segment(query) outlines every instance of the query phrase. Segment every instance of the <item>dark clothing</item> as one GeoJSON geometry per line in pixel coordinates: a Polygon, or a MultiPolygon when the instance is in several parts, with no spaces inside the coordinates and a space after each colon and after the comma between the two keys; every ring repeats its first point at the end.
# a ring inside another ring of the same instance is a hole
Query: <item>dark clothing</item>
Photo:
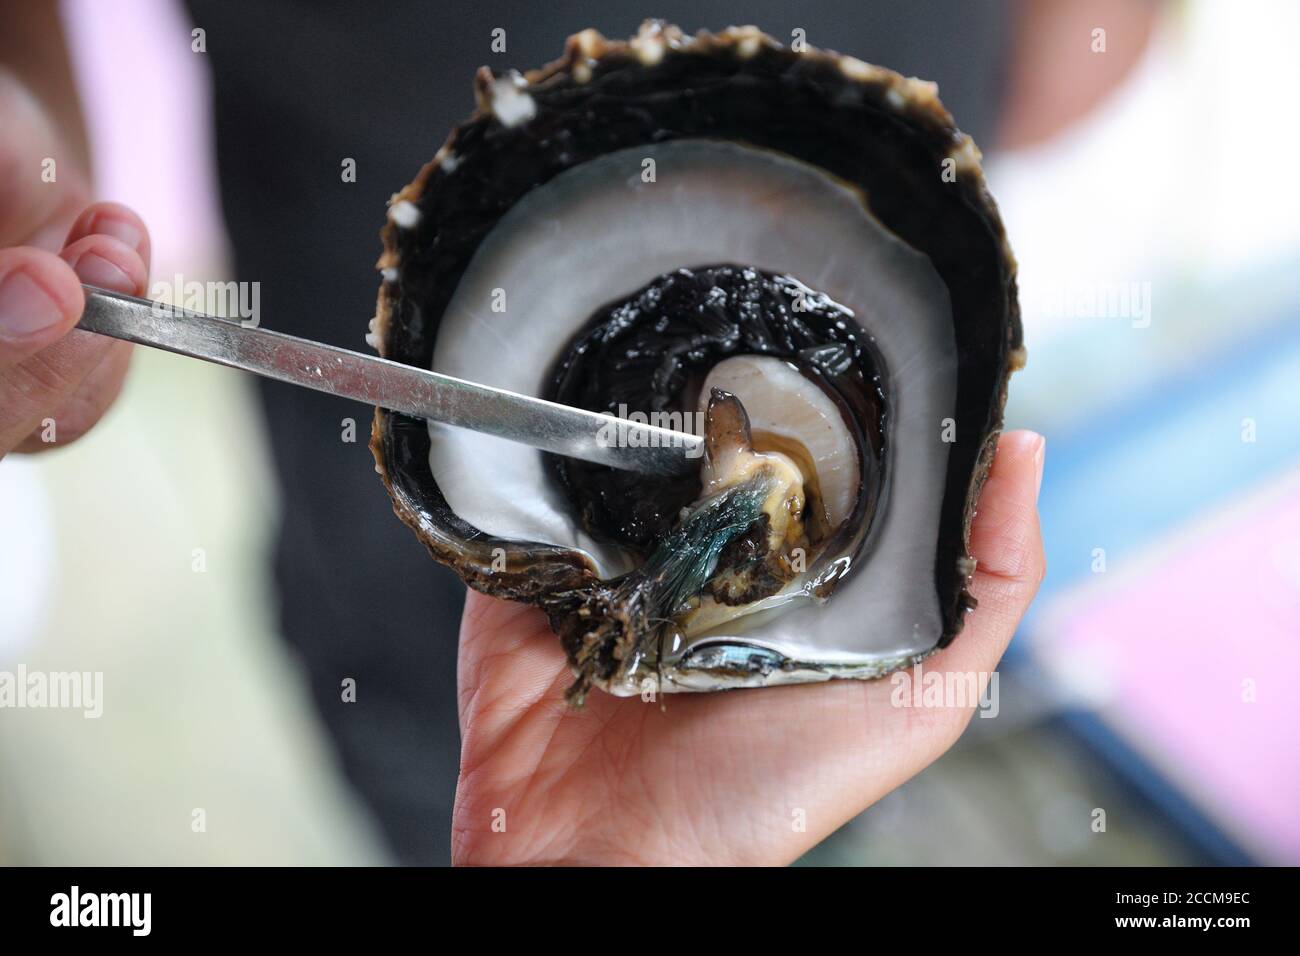
{"type": "MultiPolygon", "coordinates": [[[[559,56],[566,36],[591,25],[610,37],[629,37],[648,12],[692,31],[753,22],[787,44],[798,27],[811,45],[841,50],[902,72],[938,81],[945,104],[977,141],[988,139],[996,106],[1006,17],[1001,2],[823,2],[657,0],[652,5],[615,0],[554,5],[531,2],[271,2],[252,4],[189,0],[195,26],[203,27],[213,76],[217,148],[223,206],[240,281],[260,281],[263,323],[268,327],[360,350],[380,281],[374,269],[387,198],[408,182],[441,145],[451,127],[474,109],[471,80],[477,66],[529,69],[559,56]],[[492,35],[498,26],[506,31],[507,52],[492,53],[492,35]],[[343,161],[356,160],[356,182],[343,182],[343,161]]],[[[263,380],[261,385],[284,516],[275,560],[283,633],[302,657],[319,710],[337,745],[347,776],[377,815],[399,859],[413,863],[444,863],[449,857],[449,821],[458,763],[455,681],[457,631],[463,589],[394,517],[368,450],[370,411],[353,403],[263,380]],[[356,679],[356,703],[341,702],[341,681],[356,679]],[[344,418],[356,419],[356,441],[343,442],[344,418]]]]}

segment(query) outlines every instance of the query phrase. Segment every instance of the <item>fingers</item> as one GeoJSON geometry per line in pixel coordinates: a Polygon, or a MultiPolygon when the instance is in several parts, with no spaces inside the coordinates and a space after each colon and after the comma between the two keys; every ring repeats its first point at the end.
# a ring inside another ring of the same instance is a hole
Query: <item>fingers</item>
{"type": "Polygon", "coordinates": [[[51,253],[27,247],[0,250],[0,374],[62,338],[75,325],[84,305],[84,298],[76,272],[66,261],[51,253]]]}
{"type": "Polygon", "coordinates": [[[131,209],[119,203],[109,202],[100,202],[87,207],[72,223],[65,241],[65,248],[87,237],[99,235],[113,238],[133,249],[145,267],[146,275],[151,258],[151,246],[148,231],[142,219],[131,209]]]}
{"type": "Polygon", "coordinates": [[[1038,535],[1037,500],[1045,458],[1045,439],[1032,431],[1022,430],[1004,434],[999,442],[993,466],[981,494],[971,532],[971,550],[981,572],[1003,578],[1036,584],[1041,579],[1044,567],[1042,545],[1038,535]]]}
{"type": "Polygon", "coordinates": [[[112,341],[108,345],[102,358],[75,389],[71,395],[49,418],[56,425],[53,434],[39,424],[13,450],[22,453],[36,453],[69,445],[83,436],[97,424],[121,392],[133,352],[132,346],[126,342],[112,341]]]}
{"type": "Polygon", "coordinates": [[[985,665],[1000,658],[1015,628],[1036,593],[1045,573],[1045,560],[1037,509],[1037,501],[1045,459],[1045,439],[1031,431],[1016,431],[1001,437],[994,463],[979,500],[977,514],[971,530],[970,550],[978,565],[971,589],[980,606],[967,622],[975,637],[967,642],[960,638],[953,644],[963,658],[977,652],[985,665]]]}
{"type": "Polygon", "coordinates": [[[138,216],[119,204],[103,203],[88,207],[72,224],[64,250],[57,256],[29,247],[0,250],[0,454],[16,447],[31,451],[66,444],[93,425],[118,393],[129,359],[129,346],[73,328],[84,306],[81,282],[140,296],[148,286],[149,233],[138,216]]]}
{"type": "Polygon", "coordinates": [[[139,294],[144,292],[148,282],[148,269],[145,261],[135,248],[110,235],[92,234],[71,242],[59,255],[72,267],[80,282],[116,291],[139,294]]]}

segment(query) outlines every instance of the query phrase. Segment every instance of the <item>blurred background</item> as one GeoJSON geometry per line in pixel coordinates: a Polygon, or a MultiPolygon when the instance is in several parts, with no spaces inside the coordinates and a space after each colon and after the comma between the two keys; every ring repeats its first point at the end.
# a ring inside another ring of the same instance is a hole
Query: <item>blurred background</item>
{"type": "MultiPolygon", "coordinates": [[[[804,28],[808,41],[938,81],[945,104],[985,149],[987,176],[1020,263],[1028,368],[1013,380],[1007,427],[1033,427],[1049,438],[1042,508],[1050,574],[1001,671],[998,716],[978,718],[953,752],[812,851],[806,864],[1300,863],[1300,516],[1300,195],[1289,166],[1300,150],[1293,100],[1300,90],[1300,5],[1278,2],[1047,2],[784,4],[578,4],[541,22],[524,4],[409,16],[386,4],[354,14],[335,4],[272,4],[276,40],[258,51],[260,29],[202,2],[65,0],[62,10],[94,154],[97,194],[133,205],[153,229],[153,280],[262,280],[263,324],[359,348],[372,307],[383,202],[435,152],[452,122],[472,110],[471,66],[528,67],[557,55],[564,36],[593,23],[613,37],[632,33],[643,15],[666,16],[689,30],[753,21],[781,40],[804,28]],[[364,31],[383,27],[395,52],[455,74],[454,89],[416,72],[406,84],[384,74],[364,31]],[[294,143],[335,125],[359,140],[310,162],[294,143]],[[236,162],[267,169],[262,193],[237,196],[236,162]],[[318,89],[314,111],[294,127],[297,89],[318,89]],[[340,157],[359,156],[357,184],[339,182],[340,157]],[[508,29],[509,55],[490,51],[492,27],[508,29]],[[193,27],[204,27],[209,52],[192,50],[193,27]],[[337,328],[312,325],[323,310],[337,328]]],[[[0,710],[0,863],[443,863],[457,741],[451,694],[457,605],[453,587],[392,518],[366,448],[367,410],[330,400],[300,409],[240,374],[140,348],[124,395],[100,427],[72,449],[0,463],[0,669],[103,671],[105,712],[0,710]],[[367,608],[371,575],[408,573],[429,576],[430,610],[373,609],[345,626],[334,589],[367,608]],[[356,517],[362,539],[406,565],[346,560],[348,541],[311,544],[312,514],[328,508],[356,517]],[[291,412],[330,434],[329,458],[318,461],[275,418],[291,412]],[[339,678],[365,671],[354,711],[338,705],[339,678]],[[389,639],[425,613],[429,638],[389,639]],[[360,441],[340,443],[340,422],[356,418],[360,441]]]]}

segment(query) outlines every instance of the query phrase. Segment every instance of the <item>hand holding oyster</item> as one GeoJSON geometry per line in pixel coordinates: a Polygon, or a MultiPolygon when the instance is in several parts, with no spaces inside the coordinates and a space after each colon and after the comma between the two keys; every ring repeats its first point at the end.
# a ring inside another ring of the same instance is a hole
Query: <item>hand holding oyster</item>
{"type": "Polygon", "coordinates": [[[373,343],[390,359],[596,411],[700,420],[707,451],[699,473],[663,480],[566,459],[378,409],[371,445],[398,515],[475,590],[542,607],[576,676],[569,698],[580,701],[592,685],[621,696],[882,676],[948,645],[972,607],[971,521],[998,442],[1008,377],[1023,361],[1014,264],[973,143],[956,129],[931,86],[835,53],[789,51],[751,27],[692,37],[650,22],[628,43],[609,42],[590,30],[571,38],[561,60],[526,75],[478,75],[479,108],[390,206],[373,343]]]}
{"type": "Polygon", "coordinates": [[[542,610],[472,592],[468,596],[460,643],[459,699],[462,751],[453,827],[453,861],[460,864],[629,863],[685,865],[782,864],[792,861],[936,759],[959,737],[1041,579],[1043,564],[1035,501],[1043,454],[1042,439],[1027,431],[1003,435],[971,529],[971,549],[981,559],[970,588],[982,603],[957,641],[916,668],[876,681],[841,681],[755,693],[679,694],[664,710],[652,703],[592,693],[582,709],[565,704],[570,669],[542,610]],[[933,700],[935,688],[965,688],[963,696],[933,700]]]}

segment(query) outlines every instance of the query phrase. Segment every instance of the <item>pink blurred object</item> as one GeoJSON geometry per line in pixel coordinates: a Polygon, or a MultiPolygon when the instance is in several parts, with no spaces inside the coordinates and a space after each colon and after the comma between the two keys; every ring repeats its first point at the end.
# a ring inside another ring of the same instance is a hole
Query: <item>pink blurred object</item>
{"type": "Polygon", "coordinates": [[[225,242],[217,198],[210,104],[210,83],[205,53],[192,52],[190,26],[179,3],[168,0],[64,0],[61,7],[91,143],[98,197],[127,203],[143,216],[153,239],[153,278],[170,282],[176,272],[207,280],[225,261],[225,242]]]}
{"type": "Polygon", "coordinates": [[[1041,650],[1054,674],[1097,708],[1103,719],[1258,859],[1280,864],[1300,865],[1300,697],[1294,688],[1300,660],[1300,478],[1300,472],[1154,547],[1150,553],[1059,600],[1042,632],[1053,636],[1041,650]]]}

